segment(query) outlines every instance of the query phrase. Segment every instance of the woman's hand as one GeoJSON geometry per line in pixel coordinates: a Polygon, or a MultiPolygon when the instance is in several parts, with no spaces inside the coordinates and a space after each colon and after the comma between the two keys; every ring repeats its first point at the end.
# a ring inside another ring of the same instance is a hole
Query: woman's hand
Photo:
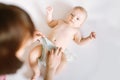
{"type": "Polygon", "coordinates": [[[47,65],[48,70],[49,69],[56,70],[61,61],[62,52],[62,48],[56,48],[58,49],[54,49],[48,52],[47,65]]]}
{"type": "Polygon", "coordinates": [[[36,30],[34,33],[34,38],[33,39],[34,41],[38,40],[42,37],[45,37],[45,35],[43,35],[40,31],[36,30]]]}

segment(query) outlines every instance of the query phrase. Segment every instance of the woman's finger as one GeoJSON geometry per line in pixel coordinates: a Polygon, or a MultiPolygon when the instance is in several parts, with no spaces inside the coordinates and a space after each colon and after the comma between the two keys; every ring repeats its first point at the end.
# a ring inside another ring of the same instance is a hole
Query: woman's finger
{"type": "Polygon", "coordinates": [[[58,56],[61,56],[62,54],[62,48],[60,47],[59,49],[58,56]]]}
{"type": "Polygon", "coordinates": [[[55,50],[55,53],[53,54],[57,55],[59,51],[59,50],[58,46],[55,50]]]}

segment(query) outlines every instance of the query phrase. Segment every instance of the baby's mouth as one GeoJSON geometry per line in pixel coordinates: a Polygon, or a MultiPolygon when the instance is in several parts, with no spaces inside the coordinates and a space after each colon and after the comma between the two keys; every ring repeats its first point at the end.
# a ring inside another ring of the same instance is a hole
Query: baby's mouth
{"type": "Polygon", "coordinates": [[[71,23],[75,23],[71,20],[70,21],[71,23]]]}

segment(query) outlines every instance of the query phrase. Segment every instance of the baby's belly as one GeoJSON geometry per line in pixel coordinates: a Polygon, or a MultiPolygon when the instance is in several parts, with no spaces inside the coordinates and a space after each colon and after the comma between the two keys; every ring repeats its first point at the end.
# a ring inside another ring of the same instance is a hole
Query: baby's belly
{"type": "Polygon", "coordinates": [[[58,39],[54,38],[50,38],[48,39],[54,43],[56,47],[60,47],[64,50],[65,50],[67,46],[69,41],[67,39],[67,41],[64,39],[56,38],[58,39]]]}

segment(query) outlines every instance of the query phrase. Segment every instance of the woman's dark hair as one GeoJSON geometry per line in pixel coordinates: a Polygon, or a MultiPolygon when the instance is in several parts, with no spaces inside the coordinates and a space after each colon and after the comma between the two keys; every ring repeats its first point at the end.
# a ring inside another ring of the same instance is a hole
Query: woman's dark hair
{"type": "Polygon", "coordinates": [[[15,73],[17,70],[18,69],[22,66],[23,62],[22,62],[16,57],[16,53],[19,49],[23,41],[27,34],[28,35],[29,35],[31,39],[33,36],[33,34],[35,30],[35,28],[29,15],[23,10],[18,7],[12,5],[8,5],[1,3],[0,4],[0,75],[5,74],[15,73]]]}

